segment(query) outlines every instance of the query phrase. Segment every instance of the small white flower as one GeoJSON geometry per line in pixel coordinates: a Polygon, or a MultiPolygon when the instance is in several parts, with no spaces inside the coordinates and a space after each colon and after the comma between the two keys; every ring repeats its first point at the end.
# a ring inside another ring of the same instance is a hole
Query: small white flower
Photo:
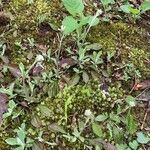
{"type": "Polygon", "coordinates": [[[135,107],[136,105],[134,101],[130,101],[129,104],[131,107],[135,107]]]}
{"type": "Polygon", "coordinates": [[[90,109],[87,110],[86,109],[84,115],[88,117],[92,115],[92,113],[90,109]]]}
{"type": "Polygon", "coordinates": [[[37,55],[35,60],[36,62],[40,62],[44,61],[44,57],[43,56],[39,54],[40,55],[37,55]]]}
{"type": "Polygon", "coordinates": [[[100,8],[98,11],[97,9],[96,16],[97,16],[101,15],[103,12],[100,8]]]}
{"type": "Polygon", "coordinates": [[[64,32],[65,28],[65,26],[61,25],[61,28],[58,29],[59,31],[64,32]]]}

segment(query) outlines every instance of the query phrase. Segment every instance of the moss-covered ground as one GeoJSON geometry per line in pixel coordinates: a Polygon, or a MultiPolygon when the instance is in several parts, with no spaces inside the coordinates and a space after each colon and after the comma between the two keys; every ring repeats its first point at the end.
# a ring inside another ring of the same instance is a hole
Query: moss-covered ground
{"type": "MultiPolygon", "coordinates": [[[[150,146],[150,117],[148,109],[150,108],[150,89],[150,45],[149,30],[147,27],[128,21],[125,16],[120,19],[115,20],[111,19],[107,22],[102,21],[97,25],[91,28],[86,38],[88,44],[95,44],[101,47],[93,52],[101,52],[100,61],[102,62],[97,65],[93,65],[90,60],[82,64],[78,59],[78,48],[74,33],[68,36],[60,43],[61,35],[60,30],[63,19],[68,13],[63,6],[62,1],[56,0],[46,1],[48,0],[35,0],[32,4],[32,0],[13,0],[2,2],[0,8],[0,94],[6,94],[7,98],[7,110],[3,114],[3,121],[0,120],[0,150],[9,150],[13,149],[20,150],[25,150],[29,149],[38,150],[73,150],[92,149],[99,150],[103,149],[108,150],[149,150],[150,146]],[[18,129],[23,139],[16,144],[7,140],[19,138],[18,129]],[[139,139],[140,133],[145,141],[142,143],[139,139]],[[145,81],[146,85],[139,87],[137,85],[145,81]],[[25,132],[20,126],[25,123],[25,132]],[[71,65],[67,68],[63,67],[64,64],[71,65]],[[59,59],[57,53],[60,49],[59,59]]],[[[85,13],[90,14],[94,14],[98,6],[93,5],[93,1],[85,2],[85,13]]],[[[90,51],[86,53],[87,57],[93,53],[90,51]]],[[[0,113],[4,106],[0,104],[0,113]]],[[[139,22],[144,20],[141,15],[139,22]]],[[[119,14],[121,12],[114,12],[119,14]]]]}

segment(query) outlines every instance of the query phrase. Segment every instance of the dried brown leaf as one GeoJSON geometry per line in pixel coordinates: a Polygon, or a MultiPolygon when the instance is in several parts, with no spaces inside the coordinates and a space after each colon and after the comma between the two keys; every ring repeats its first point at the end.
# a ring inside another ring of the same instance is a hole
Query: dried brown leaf
{"type": "Polygon", "coordinates": [[[76,65],[77,63],[74,59],[70,58],[64,58],[59,62],[59,66],[63,68],[70,67],[76,65]]]}
{"type": "Polygon", "coordinates": [[[43,54],[46,55],[48,49],[47,45],[41,44],[36,44],[37,49],[43,54]]]}
{"type": "Polygon", "coordinates": [[[36,142],[34,144],[33,142],[32,150],[47,150],[47,149],[44,143],[36,142]]]}
{"type": "Polygon", "coordinates": [[[0,71],[0,79],[4,78],[4,76],[0,71]]]}
{"type": "Polygon", "coordinates": [[[150,80],[145,80],[145,81],[138,83],[135,85],[134,90],[143,90],[149,88],[150,88],[150,80]]]}
{"type": "Polygon", "coordinates": [[[108,143],[103,143],[103,146],[105,150],[117,150],[117,147],[116,149],[115,145],[108,143]]]}
{"type": "Polygon", "coordinates": [[[33,57],[33,53],[34,52],[30,51],[27,56],[28,60],[31,60],[33,57]]]}
{"type": "Polygon", "coordinates": [[[9,64],[9,60],[7,56],[1,56],[2,61],[6,64],[9,64]]]}
{"type": "Polygon", "coordinates": [[[41,75],[40,74],[43,70],[44,69],[42,65],[37,65],[33,68],[32,73],[32,75],[35,76],[41,75]]]}
{"type": "Polygon", "coordinates": [[[0,70],[4,69],[3,68],[3,64],[1,62],[0,64],[0,70]]]}
{"type": "Polygon", "coordinates": [[[3,113],[7,111],[7,106],[8,96],[6,94],[2,94],[1,92],[0,97],[0,125],[2,122],[2,117],[3,113]]]}
{"type": "Polygon", "coordinates": [[[8,68],[10,72],[13,76],[17,78],[20,77],[21,77],[21,73],[19,67],[17,65],[11,64],[13,65],[9,65],[8,68]]]}
{"type": "Polygon", "coordinates": [[[143,101],[150,101],[150,90],[148,89],[146,90],[144,90],[137,98],[138,100],[143,101]]]}
{"type": "Polygon", "coordinates": [[[104,141],[100,139],[94,139],[90,140],[90,143],[93,145],[104,146],[102,147],[106,150],[117,150],[116,146],[110,143],[104,141]]]}
{"type": "Polygon", "coordinates": [[[38,128],[42,126],[42,124],[41,119],[37,116],[33,116],[31,120],[31,124],[35,127],[38,128]]]}

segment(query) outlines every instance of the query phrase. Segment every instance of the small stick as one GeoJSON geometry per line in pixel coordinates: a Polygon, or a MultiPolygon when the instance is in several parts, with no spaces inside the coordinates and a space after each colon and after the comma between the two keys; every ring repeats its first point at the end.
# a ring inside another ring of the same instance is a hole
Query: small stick
{"type": "Polygon", "coordinates": [[[131,94],[137,85],[137,80],[135,75],[134,80],[134,84],[132,88],[129,93],[130,94],[131,94]]]}
{"type": "Polygon", "coordinates": [[[142,144],[143,149],[146,150],[145,146],[143,145],[142,144]]]}
{"type": "Polygon", "coordinates": [[[149,100],[148,107],[145,113],[142,125],[141,126],[141,130],[143,130],[147,116],[150,110],[150,98],[149,100]]]}

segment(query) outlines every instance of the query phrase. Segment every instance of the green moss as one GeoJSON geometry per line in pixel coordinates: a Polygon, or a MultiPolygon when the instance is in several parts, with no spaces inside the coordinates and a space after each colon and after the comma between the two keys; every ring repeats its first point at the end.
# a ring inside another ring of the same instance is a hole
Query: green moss
{"type": "Polygon", "coordinates": [[[150,51],[146,51],[142,49],[138,49],[139,48],[135,49],[131,49],[129,52],[128,59],[124,61],[126,62],[124,63],[128,63],[128,61],[134,64],[135,66],[141,73],[143,75],[146,77],[149,77],[150,75],[149,61],[150,55],[150,51]]]}
{"type": "MultiPolygon", "coordinates": [[[[33,4],[29,4],[28,5],[27,0],[13,0],[9,2],[9,3],[5,5],[4,10],[10,14],[11,18],[9,29],[7,29],[7,30],[2,37],[2,39],[8,46],[7,54],[10,58],[12,63],[18,63],[22,62],[25,64],[27,63],[26,59],[27,53],[31,50],[33,50],[33,47],[30,47],[28,42],[26,44],[27,38],[34,38],[35,42],[39,44],[40,45],[51,45],[52,48],[54,46],[53,41],[53,40],[55,33],[54,31],[49,24],[50,23],[54,25],[58,24],[59,21],[61,21],[60,16],[59,12],[58,14],[58,8],[60,11],[60,4],[59,0],[45,1],[47,0],[35,0],[33,4]],[[25,49],[20,48],[20,49],[16,48],[15,42],[19,40],[24,47],[25,45],[25,49]]],[[[35,52],[36,47],[34,47],[35,52]]],[[[3,27],[2,30],[4,30],[3,27]]]]}
{"type": "Polygon", "coordinates": [[[54,122],[59,120],[62,119],[63,116],[64,118],[65,104],[68,103],[68,110],[67,108],[68,114],[72,114],[78,112],[80,115],[83,114],[86,109],[92,109],[90,110],[96,113],[108,112],[109,112],[111,105],[110,107],[110,103],[112,103],[123,96],[124,91],[121,89],[120,84],[112,85],[108,88],[108,91],[109,95],[105,95],[101,89],[100,90],[99,84],[96,80],[95,82],[90,82],[89,84],[83,85],[79,85],[72,87],[65,87],[64,90],[59,93],[56,97],[57,98],[51,99],[47,98],[44,103],[49,109],[50,107],[51,112],[53,115],[52,119],[54,122]],[[58,116],[56,114],[61,115],[59,116],[61,117],[58,116]],[[55,114],[56,116],[56,118],[55,119],[55,114]]]}
{"type": "Polygon", "coordinates": [[[96,27],[92,29],[87,39],[89,41],[93,43],[101,43],[104,54],[113,53],[115,54],[114,59],[115,60],[111,62],[126,64],[128,64],[127,63],[135,65],[135,69],[141,70],[140,71],[143,76],[148,78],[150,75],[150,69],[148,66],[148,62],[150,57],[150,53],[148,47],[148,43],[149,43],[148,39],[144,38],[144,36],[145,32],[137,27],[126,23],[121,22],[118,22],[114,23],[102,23],[96,27]]]}
{"type": "Polygon", "coordinates": [[[3,138],[0,138],[0,149],[3,150],[9,150],[11,148],[4,142],[3,138]]]}
{"type": "Polygon", "coordinates": [[[11,25],[15,28],[19,30],[21,30],[25,32],[31,33],[31,31],[36,31],[38,27],[41,22],[45,22],[54,24],[56,23],[55,21],[59,19],[57,17],[59,13],[58,12],[58,8],[60,11],[60,3],[58,0],[54,1],[55,0],[50,1],[42,0],[35,0],[32,4],[28,4],[27,1],[27,0],[20,1],[22,0],[12,0],[7,6],[6,8],[5,8],[7,12],[11,12],[12,15],[11,20],[11,25]],[[58,14],[56,15],[56,11],[57,12],[58,14]]]}
{"type": "Polygon", "coordinates": [[[50,14],[51,8],[49,4],[46,1],[42,0],[35,1],[32,5],[28,4],[26,0],[21,1],[19,0],[12,0],[8,6],[8,10],[13,14],[12,25],[15,25],[16,28],[19,29],[30,31],[32,31],[36,29],[36,27],[40,21],[39,19],[45,19],[45,20],[50,18],[50,14]]]}
{"type": "MultiPolygon", "coordinates": [[[[53,99],[47,98],[42,101],[36,108],[36,114],[34,111],[34,115],[38,115],[41,121],[43,128],[44,126],[43,131],[49,135],[48,141],[51,140],[49,141],[55,140],[56,137],[53,135],[56,133],[49,129],[49,125],[53,123],[57,123],[57,124],[65,129],[68,133],[72,133],[73,132],[72,123],[72,118],[74,114],[76,116],[76,120],[80,120],[81,118],[82,122],[85,118],[84,114],[85,110],[89,109],[96,115],[104,113],[109,113],[115,111],[115,108],[113,111],[112,103],[113,105],[116,100],[122,99],[124,95],[124,91],[119,83],[111,84],[108,89],[108,94],[105,94],[101,89],[98,81],[93,81],[89,83],[84,85],[79,85],[71,87],[66,86],[63,90],[64,91],[60,91],[58,95],[53,99]],[[67,120],[67,125],[66,122],[66,118],[67,120]]],[[[57,135],[59,138],[59,142],[62,143],[67,147],[64,148],[68,148],[70,149],[74,147],[74,145],[77,145],[82,149],[83,143],[77,140],[74,144],[71,143],[60,134],[59,133],[59,137],[57,133],[57,135]]],[[[94,136],[90,130],[90,134],[89,132],[82,133],[85,138],[87,136],[94,137],[94,136]]]]}
{"type": "Polygon", "coordinates": [[[18,64],[23,63],[24,65],[27,64],[27,51],[18,50],[20,51],[18,52],[17,53],[15,49],[11,54],[11,63],[14,64],[18,64]]]}

